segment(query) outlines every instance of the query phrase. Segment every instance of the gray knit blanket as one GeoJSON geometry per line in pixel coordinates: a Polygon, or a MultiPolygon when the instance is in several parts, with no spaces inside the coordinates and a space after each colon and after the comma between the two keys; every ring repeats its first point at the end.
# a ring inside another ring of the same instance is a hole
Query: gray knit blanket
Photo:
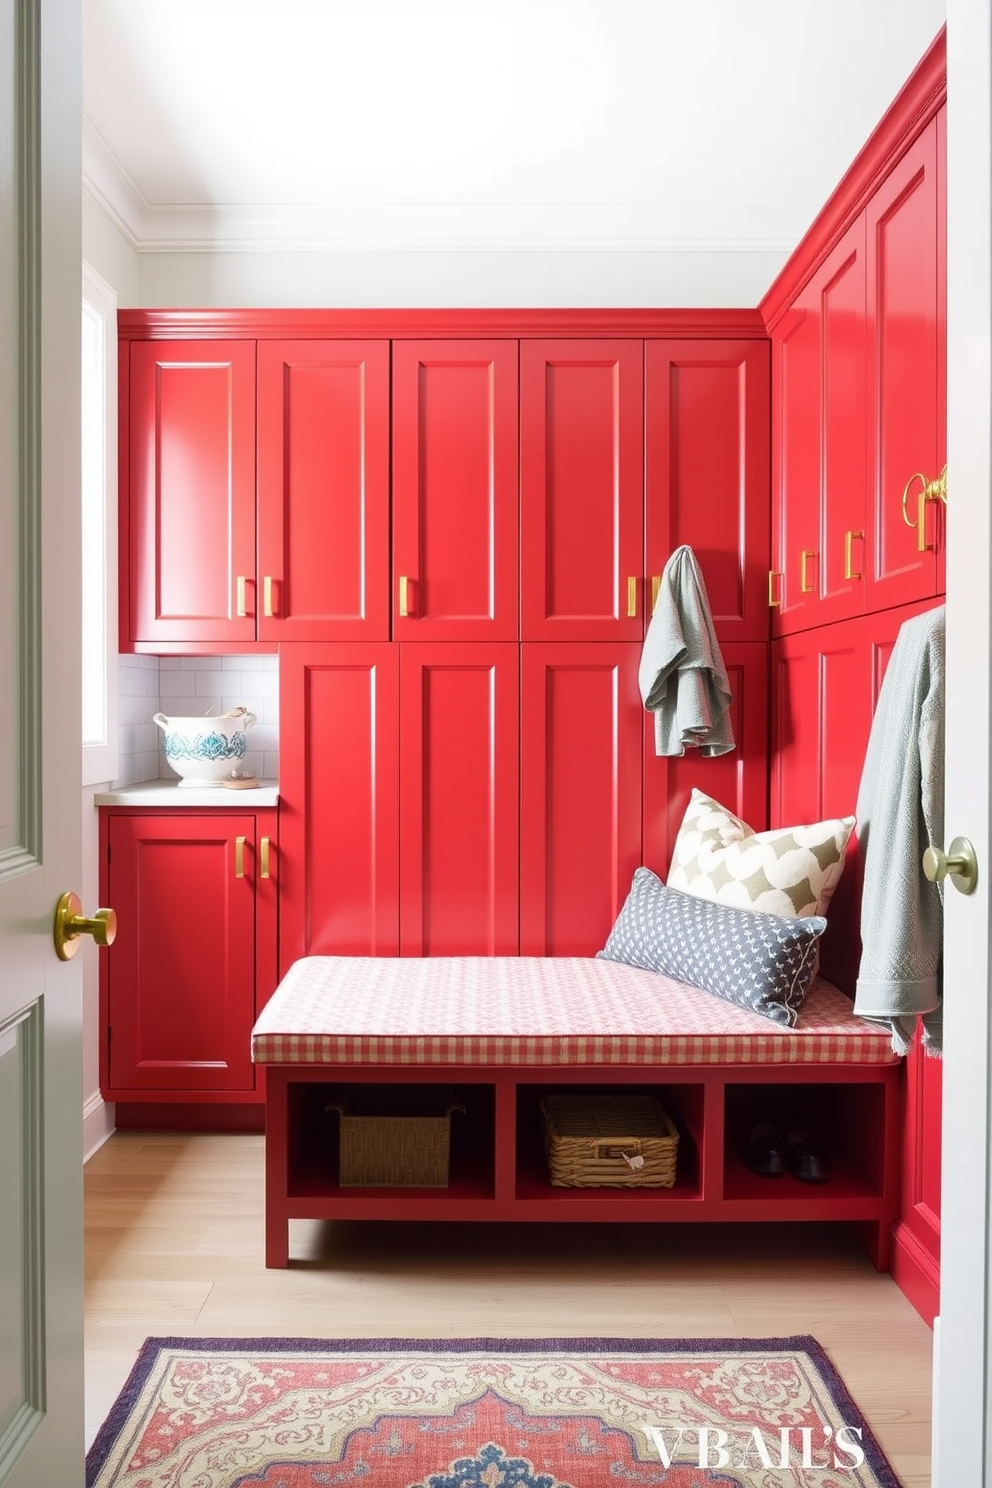
{"type": "Polygon", "coordinates": [[[865,863],[861,915],[862,952],[854,1008],[859,1015],[888,1024],[894,1050],[906,1054],[922,1015],[924,1047],[929,1054],[941,1052],[942,886],[927,882],[920,863],[927,845],[943,846],[945,614],[943,606],[906,621],[901,627],[883,681],[871,729],[857,803],[858,838],[865,863]]]}

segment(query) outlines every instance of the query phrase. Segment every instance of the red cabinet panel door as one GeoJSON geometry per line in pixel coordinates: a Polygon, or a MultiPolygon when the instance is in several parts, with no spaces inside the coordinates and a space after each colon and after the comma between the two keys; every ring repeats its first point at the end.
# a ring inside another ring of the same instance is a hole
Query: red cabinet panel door
{"type": "Polygon", "coordinates": [[[256,636],[255,537],[255,341],[155,342],[131,344],[128,473],[121,492],[128,505],[123,527],[129,534],[130,642],[253,642],[256,636]]]}
{"type": "Polygon", "coordinates": [[[521,342],[521,502],[522,524],[521,576],[522,636],[525,640],[607,641],[639,638],[643,635],[645,601],[643,535],[643,345],[641,341],[583,341],[521,342]]]}
{"type": "Polygon", "coordinates": [[[403,955],[508,955],[518,951],[518,863],[519,647],[513,643],[429,644],[404,643],[400,648],[400,942],[403,955]]]}
{"type": "Polygon", "coordinates": [[[185,811],[168,816],[113,816],[109,823],[109,891],[119,919],[113,959],[108,958],[109,1090],[214,1092],[253,1091],[254,1075],[250,1057],[250,1034],[255,1014],[255,901],[260,869],[255,816],[228,815],[197,816],[185,811]],[[240,840],[242,875],[238,875],[240,840]]]}
{"type": "Polygon", "coordinates": [[[311,341],[258,343],[258,632],[261,640],[384,640],[389,638],[389,342],[311,341]]]}
{"type": "Polygon", "coordinates": [[[399,742],[397,649],[389,644],[338,643],[320,645],[288,644],[280,647],[280,965],[283,976],[296,958],[306,955],[390,955],[398,952],[398,762],[399,742]]]}
{"type": "MultiPolygon", "coordinates": [[[[938,122],[935,118],[870,199],[867,209],[868,324],[871,349],[869,439],[872,514],[869,523],[873,540],[866,567],[869,608],[882,609],[935,594],[938,584],[934,549],[941,514],[931,510],[926,514],[927,551],[919,552],[916,528],[905,524],[902,499],[907,482],[918,472],[933,480],[944,464],[944,353],[941,341],[944,319],[939,251],[938,122]]],[[[909,500],[909,517],[917,519],[916,481],[909,500]]]]}
{"type": "Polygon", "coordinates": [[[769,345],[762,341],[692,342],[657,340],[645,344],[646,472],[645,506],[647,569],[653,587],[672,551],[683,543],[691,546],[702,570],[718,636],[722,640],[766,640],[770,631],[767,592],[769,553],[769,345]]]}
{"type": "Polygon", "coordinates": [[[522,955],[592,955],[602,947],[631,885],[633,871],[641,861],[641,743],[643,711],[637,685],[640,645],[599,643],[554,645],[535,643],[522,646],[520,918],[522,955]]]}
{"type": "Polygon", "coordinates": [[[782,634],[813,624],[817,577],[815,564],[819,548],[821,426],[820,421],[821,359],[820,322],[820,299],[814,284],[806,287],[774,330],[772,343],[773,415],[772,480],[772,567],[767,598],[772,608],[774,633],[782,634]]]}
{"type": "Polygon", "coordinates": [[[866,295],[864,219],[857,219],[815,275],[822,343],[820,399],[821,447],[820,527],[815,568],[817,590],[814,619],[818,625],[860,614],[864,607],[868,517],[866,435],[866,295]]]}
{"type": "Polygon", "coordinates": [[[516,341],[393,342],[393,637],[405,640],[516,640],[518,633],[518,410],[516,341]]]}
{"type": "Polygon", "coordinates": [[[693,748],[680,757],[658,757],[655,753],[654,716],[645,712],[643,733],[644,745],[643,862],[664,879],[667,875],[676,836],[693,788],[699,788],[731,810],[758,832],[767,826],[768,720],[768,646],[760,642],[727,642],[721,648],[733,697],[732,718],[736,749],[717,757],[703,757],[693,748]]]}

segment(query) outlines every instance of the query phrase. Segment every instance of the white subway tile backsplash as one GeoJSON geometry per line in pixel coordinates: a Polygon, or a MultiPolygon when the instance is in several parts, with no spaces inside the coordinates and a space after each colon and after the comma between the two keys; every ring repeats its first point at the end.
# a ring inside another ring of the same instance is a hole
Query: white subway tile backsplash
{"type": "Polygon", "coordinates": [[[243,705],[256,714],[258,722],[251,730],[245,764],[263,779],[278,779],[278,656],[268,655],[209,657],[162,657],[130,655],[119,657],[119,776],[114,785],[136,784],[144,780],[175,778],[164,757],[164,737],[151,718],[157,710],[169,716],[203,717],[209,710],[220,712],[243,705]]]}

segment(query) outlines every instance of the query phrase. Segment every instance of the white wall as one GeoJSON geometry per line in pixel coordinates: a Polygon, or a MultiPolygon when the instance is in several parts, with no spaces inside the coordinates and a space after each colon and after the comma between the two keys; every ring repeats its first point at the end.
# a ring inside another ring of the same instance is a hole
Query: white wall
{"type": "MultiPolygon", "coordinates": [[[[113,1107],[105,1105],[99,1091],[99,1017],[98,994],[99,966],[97,948],[87,941],[81,953],[83,964],[83,1039],[84,1155],[90,1155],[113,1129],[113,1107]]],[[[96,203],[84,191],[82,199],[82,238],[84,259],[116,291],[119,305],[132,305],[137,302],[139,278],[139,256],[96,203]]],[[[83,873],[79,892],[86,910],[96,906],[99,894],[98,819],[92,796],[101,786],[91,783],[82,789],[83,873]]],[[[152,658],[156,675],[158,663],[152,658]]],[[[111,422],[116,424],[116,411],[111,422]]]]}
{"type": "Polygon", "coordinates": [[[786,253],[764,252],[469,252],[244,252],[141,253],[140,257],[140,299],[120,303],[162,308],[229,306],[289,308],[304,307],[353,308],[548,308],[755,307],[784,263],[786,253]]]}

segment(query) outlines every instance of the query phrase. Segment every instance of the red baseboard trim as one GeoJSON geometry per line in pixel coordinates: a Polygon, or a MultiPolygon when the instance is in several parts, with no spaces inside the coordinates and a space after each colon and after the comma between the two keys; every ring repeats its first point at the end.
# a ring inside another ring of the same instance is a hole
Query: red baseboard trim
{"type": "Polygon", "coordinates": [[[194,1103],[184,1104],[171,1104],[147,1102],[118,1102],[116,1104],[116,1126],[118,1130],[231,1132],[262,1133],[265,1125],[265,1107],[260,1104],[247,1105],[194,1103]]]}
{"type": "Polygon", "coordinates": [[[932,1328],[934,1319],[939,1312],[939,1265],[904,1223],[897,1223],[893,1230],[893,1242],[890,1268],[893,1279],[924,1321],[932,1328]]]}

